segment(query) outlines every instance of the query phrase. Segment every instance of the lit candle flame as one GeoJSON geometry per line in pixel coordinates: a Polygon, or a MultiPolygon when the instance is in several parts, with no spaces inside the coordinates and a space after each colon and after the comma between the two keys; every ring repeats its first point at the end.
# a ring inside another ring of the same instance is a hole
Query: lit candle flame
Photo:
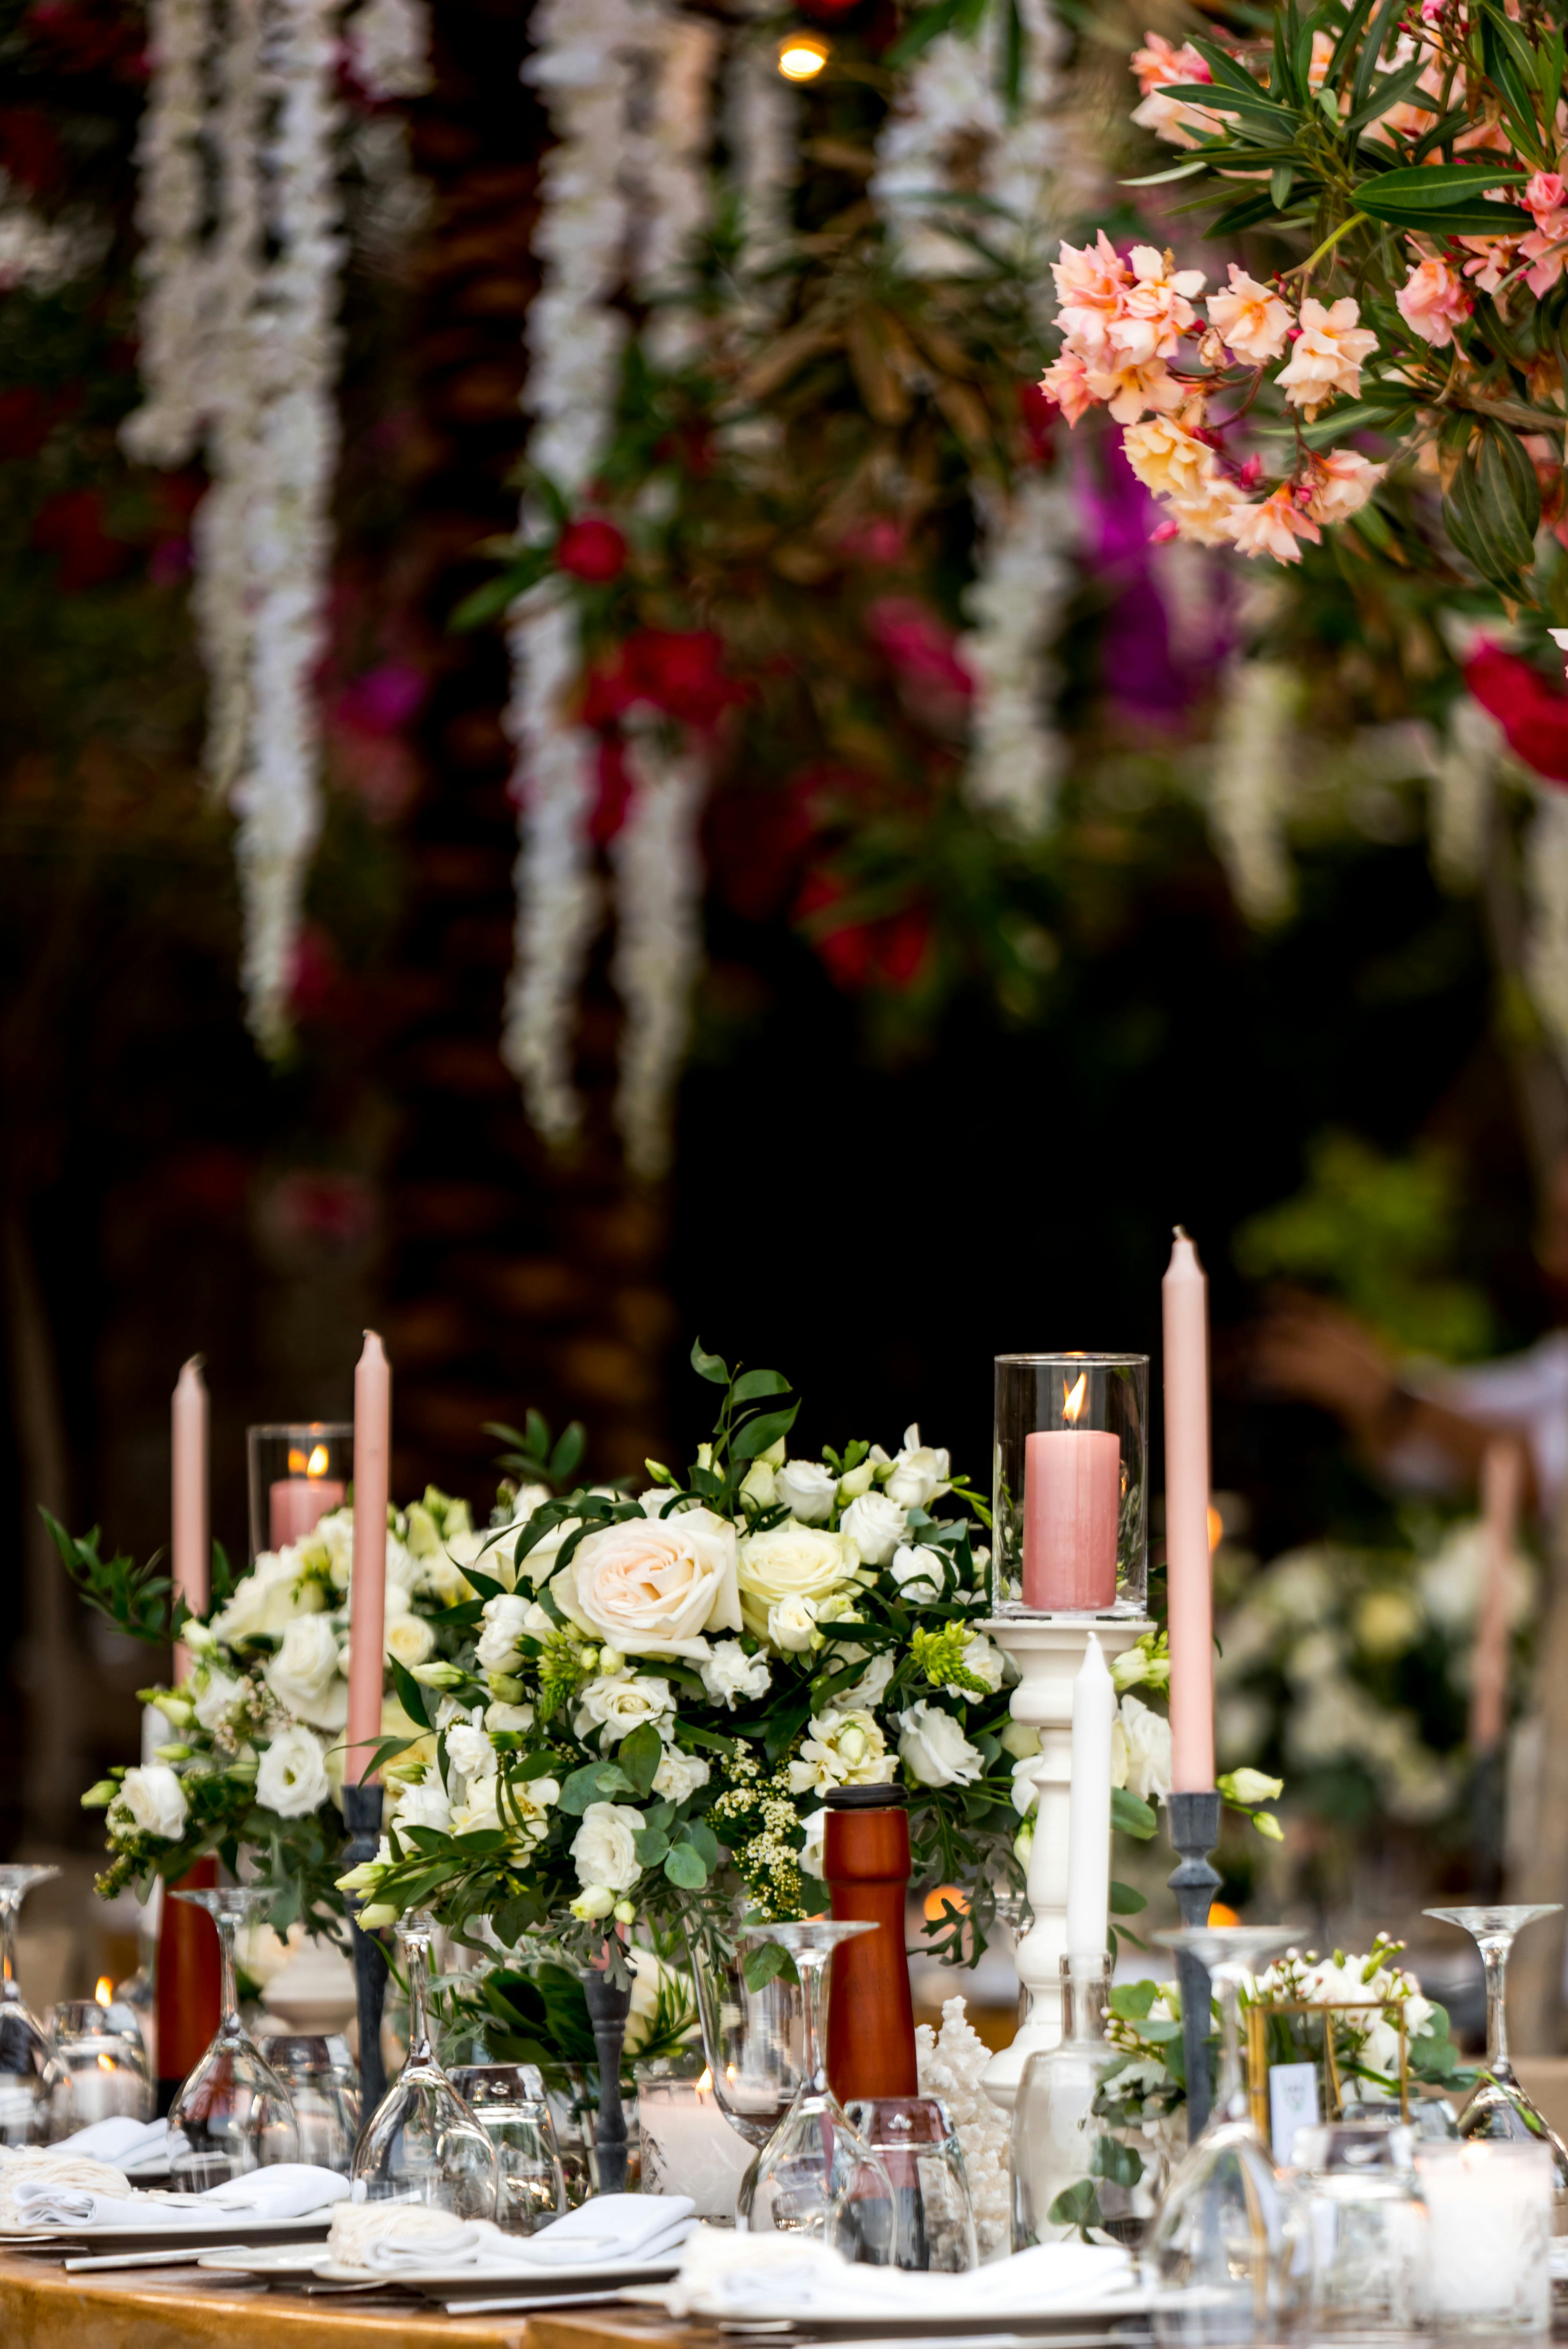
{"type": "Polygon", "coordinates": [[[1063,1415],[1065,1420],[1072,1425],[1078,1423],[1087,1397],[1087,1372],[1081,1372],[1077,1381],[1069,1389],[1064,1381],[1063,1415]]]}
{"type": "Polygon", "coordinates": [[[1217,1549],[1222,1538],[1224,1530],[1222,1518],[1220,1511],[1211,1503],[1206,1511],[1208,1542],[1211,1555],[1217,1549]]]}
{"type": "Polygon", "coordinates": [[[319,1478],[325,1475],[329,1464],[329,1454],[325,1445],[319,1444],[313,1447],[305,1465],[305,1475],[312,1478],[319,1478]]]}
{"type": "Polygon", "coordinates": [[[699,2097],[711,2093],[713,2085],[711,2068],[707,2067],[696,2085],[697,2094],[699,2097]]]}
{"type": "Polygon", "coordinates": [[[304,1475],[313,1479],[323,1477],[326,1473],[330,1464],[330,1456],[327,1446],[317,1443],[307,1454],[301,1447],[291,1447],[287,1456],[288,1470],[292,1476],[304,1475]]]}
{"type": "Polygon", "coordinates": [[[98,1979],[94,1994],[96,2002],[106,2008],[112,2002],[113,1990],[112,1977],[105,1976],[98,1979]]]}
{"type": "Polygon", "coordinates": [[[108,2054],[100,2053],[96,2059],[98,2068],[108,2073],[113,2073],[116,2068],[114,2058],[108,2054]]]}
{"type": "Polygon", "coordinates": [[[818,36],[807,33],[791,32],[780,43],[778,54],[778,71],[790,81],[802,82],[813,79],[824,69],[830,53],[828,44],[818,36]]]}

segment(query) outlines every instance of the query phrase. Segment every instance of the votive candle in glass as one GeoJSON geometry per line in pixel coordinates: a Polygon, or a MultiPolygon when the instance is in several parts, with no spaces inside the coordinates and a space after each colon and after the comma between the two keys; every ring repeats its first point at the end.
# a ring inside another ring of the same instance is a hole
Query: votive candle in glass
{"type": "Polygon", "coordinates": [[[1549,2146],[1513,2141],[1470,2139],[1418,2143],[1415,2155],[1418,2178],[1429,2216],[1426,2276],[1430,2325],[1439,2335],[1547,2335],[1551,2321],[1550,2242],[1553,2219],[1553,2168],[1549,2146]]]}
{"type": "Polygon", "coordinates": [[[756,2149],[727,2121],[712,2092],[711,2078],[697,2050],[687,2054],[634,2065],[644,2189],[645,2192],[687,2195],[695,2200],[696,2217],[711,2224],[734,2225],[738,2191],[756,2149]]]}
{"type": "Polygon", "coordinates": [[[1144,1354],[1076,1353],[1006,1355],[995,1358],[994,1606],[999,1615],[1078,1613],[1142,1616],[1147,1578],[1147,1439],[1149,1358],[1144,1354]]]}
{"type": "Polygon", "coordinates": [[[345,1505],[353,1478],[354,1431],[351,1423],[315,1422],[258,1425],[247,1429],[251,1547],[253,1558],[264,1551],[274,1551],[307,1539],[321,1517],[345,1505]]]}

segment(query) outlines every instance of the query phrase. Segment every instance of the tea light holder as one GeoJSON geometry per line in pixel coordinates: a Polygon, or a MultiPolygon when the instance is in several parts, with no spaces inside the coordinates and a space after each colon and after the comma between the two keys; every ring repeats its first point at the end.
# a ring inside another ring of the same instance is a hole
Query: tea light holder
{"type": "Polygon", "coordinates": [[[1142,1620],[1147,1601],[1148,1355],[1074,1352],[1003,1355],[995,1359],[993,1612],[998,1618],[1109,1617],[1142,1620]]]}
{"type": "Polygon", "coordinates": [[[634,2066],[645,2192],[689,2195],[696,2201],[696,2216],[712,2225],[733,2226],[738,2189],[756,2150],[724,2117],[711,2087],[711,2075],[698,2048],[683,2054],[634,2066]]]}
{"type": "Polygon", "coordinates": [[[252,1557],[305,1540],[324,1516],[343,1506],[352,1495],[354,1433],[353,1423],[313,1422],[253,1425],[247,1430],[249,1480],[249,1529],[252,1557]]]}

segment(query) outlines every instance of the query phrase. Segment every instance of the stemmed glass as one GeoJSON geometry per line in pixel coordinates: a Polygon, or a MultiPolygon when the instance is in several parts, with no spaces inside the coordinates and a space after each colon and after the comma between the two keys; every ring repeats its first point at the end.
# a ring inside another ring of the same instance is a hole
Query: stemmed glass
{"type": "Polygon", "coordinates": [[[409,2040],[406,2064],[364,2127],[355,2152],[351,2172],[357,2199],[415,2201],[467,2220],[498,2217],[498,2158],[488,2136],[435,2058],[428,2013],[429,1956],[436,1928],[428,1911],[414,1911],[398,1928],[407,1974],[409,2040]]]}
{"type": "Polygon", "coordinates": [[[43,2142],[46,2137],[51,2099],[61,2075],[53,2041],[25,2002],[16,1982],[15,1937],[21,1905],[29,1890],[61,1873],[56,1866],[8,1864],[0,1866],[0,2143],[12,2147],[43,2142]]]}
{"type": "MultiPolygon", "coordinates": [[[[705,2055],[718,2108],[738,2134],[755,2147],[765,2144],[789,2108],[801,2085],[801,2002],[799,1983],[777,1973],[753,1990],[745,1977],[745,1951],[737,1944],[724,1950],[692,1942],[689,1949],[705,2055]]],[[[743,1937],[748,1930],[738,1912],[733,1921],[733,1931],[743,1937]]]]}
{"type": "Polygon", "coordinates": [[[1163,2292],[1182,2293],[1184,2302],[1156,2308],[1155,2326],[1158,2338],[1207,2341],[1270,2337],[1304,2301],[1311,2272],[1310,2244],[1301,2197],[1275,2168],[1270,2149],[1253,2124],[1242,2065],[1238,1989],[1256,1962],[1284,1950],[1296,1936],[1287,1928],[1203,1927],[1160,1931],[1157,1940],[1196,1957],[1221,1992],[1222,2063],[1209,2122],[1172,2173],[1152,2227],[1148,2251],[1163,2292]]]}
{"type": "Polygon", "coordinates": [[[825,2066],[828,1971],[835,1947],[856,1935],[878,1929],[875,1921],[820,1920],[751,1926],[748,1934],[777,1943],[793,1958],[801,1985],[803,2015],[801,2080],[787,2113],[757,2154],[741,2182],[737,2203],[737,2225],[749,2230],[810,2234],[830,2242],[854,2262],[881,2265],[893,2262],[896,2247],[896,2208],[892,2182],[882,2161],[850,2123],[830,2087],[825,2066]]]}
{"type": "Polygon", "coordinates": [[[1471,1906],[1425,1909],[1425,1916],[1452,1924],[1470,1934],[1480,1951],[1485,1971],[1489,2040],[1484,2068],[1458,2121],[1459,2137],[1543,2143],[1551,2147],[1554,2178],[1554,2196],[1559,2207],[1568,2196],[1568,2149],[1516,2080],[1508,2051],[1505,2002],[1507,1960],[1516,1935],[1532,1920],[1561,1912],[1562,1904],[1471,1906]]]}
{"type": "Polygon", "coordinates": [[[240,2016],[234,1956],[237,1929],[271,1906],[276,1895],[270,1888],[250,1885],[178,1891],[172,1896],[204,1909],[215,1923],[221,1951],[220,2024],[214,2039],[177,2092],[169,2114],[168,2158],[172,2189],[198,2193],[260,2168],[299,2159],[298,2131],[290,2092],[248,2036],[240,2016]]]}

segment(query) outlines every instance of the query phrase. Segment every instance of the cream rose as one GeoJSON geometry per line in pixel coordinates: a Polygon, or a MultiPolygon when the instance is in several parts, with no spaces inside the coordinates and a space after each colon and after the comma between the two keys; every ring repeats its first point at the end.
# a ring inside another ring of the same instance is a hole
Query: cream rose
{"type": "Polygon", "coordinates": [[[741,1617],[737,1584],[737,1537],[733,1526],[707,1508],[693,1508],[657,1521],[642,1517],[617,1523],[587,1536],[551,1588],[560,1607],[579,1628],[626,1655],[683,1657],[700,1661],[709,1652],[704,1631],[740,1630],[741,1617]]]}
{"type": "Polygon", "coordinates": [[[603,1888],[614,1893],[629,1891],[643,1870],[635,1854],[634,1837],[644,1826],[643,1814],[632,1806],[595,1801],[588,1806],[569,1849],[583,1889],[603,1888]]]}
{"type": "Polygon", "coordinates": [[[978,1749],[966,1739],[954,1717],[923,1698],[898,1716],[901,1732],[898,1754],[912,1775],[921,1784],[934,1787],[974,1784],[984,1775],[985,1758],[978,1749]]]}
{"type": "Polygon", "coordinates": [[[600,1730],[600,1746],[605,1750],[633,1731],[649,1723],[661,1729],[676,1712],[669,1682],[659,1677],[636,1675],[624,1671],[599,1676],[582,1688],[573,1722],[574,1733],[584,1739],[595,1729],[600,1730]]]}
{"type": "Polygon", "coordinates": [[[428,1621],[410,1611],[388,1613],[384,1625],[385,1653],[407,1669],[429,1659],[435,1646],[435,1632],[428,1621]]]}
{"type": "Polygon", "coordinates": [[[652,1783],[655,1795],[679,1804],[710,1782],[711,1771],[709,1764],[703,1758],[689,1754],[678,1747],[670,1744],[665,1749],[652,1783]]]}
{"type": "Polygon", "coordinates": [[[852,1500],[841,1516],[841,1530],[854,1539],[861,1562],[870,1567],[886,1566],[905,1535],[906,1510],[883,1493],[868,1491],[852,1500]]]}
{"type": "Polygon", "coordinates": [[[838,1478],[823,1463],[803,1460],[787,1460],[774,1474],[775,1498],[802,1524],[824,1523],[830,1515],[838,1495],[838,1478]]]}
{"type": "Polygon", "coordinates": [[[342,1729],[347,1717],[347,1686],[340,1670],[337,1635],[330,1620],[318,1614],[297,1619],[285,1629],[279,1650],[264,1668],[263,1677],[271,1692],[291,1715],[324,1729],[342,1729]]]}
{"type": "Polygon", "coordinates": [[[738,1698],[756,1699],[767,1693],[772,1674],[766,1654],[749,1654],[736,1639],[715,1642],[710,1656],[699,1665],[701,1680],[710,1701],[733,1711],[738,1698]]]}
{"type": "Polygon", "coordinates": [[[485,1728],[490,1732],[522,1733],[533,1728],[536,1709],[530,1703],[518,1704],[496,1701],[490,1703],[484,1713],[485,1728]]]}
{"type": "Polygon", "coordinates": [[[304,1725],[296,1723],[273,1738],[261,1757],[255,1785],[256,1802],[284,1818],[300,1817],[318,1808],[332,1794],[322,1742],[304,1725]]]}
{"type": "Polygon", "coordinates": [[[856,1546],[850,1537],[796,1524],[788,1524],[741,1541],[738,1576],[741,1608],[748,1629],[759,1638],[767,1635],[769,1609],[778,1601],[793,1599],[820,1600],[852,1578],[860,1563],[856,1546]]]}
{"type": "Polygon", "coordinates": [[[119,1796],[112,1809],[122,1814],[138,1831],[176,1842],[184,1831],[189,1806],[180,1781],[173,1769],[162,1764],[129,1768],[120,1783],[119,1796]]]}
{"type": "Polygon", "coordinates": [[[794,1597],[775,1601],[768,1609],[767,1637],[773,1647],[784,1652],[803,1653],[810,1650],[817,1639],[817,1602],[810,1598],[794,1597]]]}
{"type": "Polygon", "coordinates": [[[275,1552],[261,1552],[252,1573],[242,1579],[211,1627],[217,1640],[225,1647],[241,1647],[261,1637],[280,1635],[299,1616],[319,1611],[325,1604],[325,1596],[318,1584],[307,1582],[296,1590],[305,1568],[299,1548],[291,1545],[275,1552]]]}

